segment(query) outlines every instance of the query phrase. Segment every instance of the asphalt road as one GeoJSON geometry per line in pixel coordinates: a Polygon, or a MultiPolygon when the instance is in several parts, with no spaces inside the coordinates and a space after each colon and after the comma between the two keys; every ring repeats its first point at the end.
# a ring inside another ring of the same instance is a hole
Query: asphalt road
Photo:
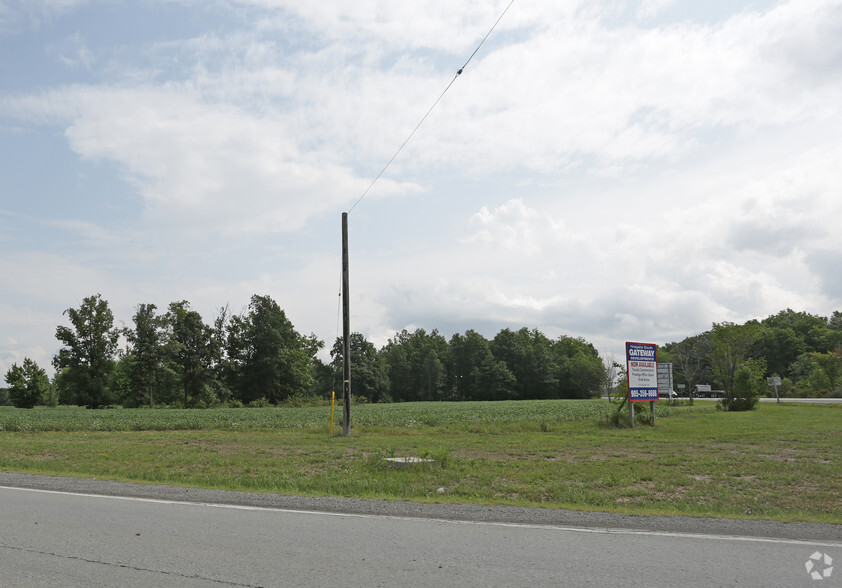
{"type": "Polygon", "coordinates": [[[826,573],[825,554],[842,564],[842,526],[677,517],[632,517],[542,509],[502,508],[287,497],[0,473],[0,586],[629,586],[842,586],[842,570],[814,581],[806,569],[826,573]]]}

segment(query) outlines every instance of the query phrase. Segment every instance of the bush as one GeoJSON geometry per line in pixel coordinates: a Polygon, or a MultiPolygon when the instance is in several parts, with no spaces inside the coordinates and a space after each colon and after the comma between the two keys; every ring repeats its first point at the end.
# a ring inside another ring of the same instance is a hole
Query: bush
{"type": "Polygon", "coordinates": [[[754,410],[765,385],[762,379],[758,377],[755,371],[748,366],[741,366],[735,373],[733,389],[726,393],[725,397],[721,400],[722,407],[728,411],[739,411],[754,410]]]}

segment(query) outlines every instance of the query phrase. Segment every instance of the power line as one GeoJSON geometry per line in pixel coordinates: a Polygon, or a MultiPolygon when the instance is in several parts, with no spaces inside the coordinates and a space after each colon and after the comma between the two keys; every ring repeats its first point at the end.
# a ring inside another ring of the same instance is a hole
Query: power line
{"type": "Polygon", "coordinates": [[[511,0],[485,36],[481,41],[465,63],[456,73],[432,105],[385,165],[361,195],[355,202],[348,211],[349,214],[366,195],[385,172],[407,144],[454,83],[471,61],[494,30],[513,4],[515,0],[511,0]]]}

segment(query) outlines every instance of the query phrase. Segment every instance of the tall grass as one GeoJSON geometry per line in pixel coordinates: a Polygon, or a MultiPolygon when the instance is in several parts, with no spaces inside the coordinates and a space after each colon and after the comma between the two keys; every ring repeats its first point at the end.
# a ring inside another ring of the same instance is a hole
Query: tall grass
{"type": "MultiPolygon", "coordinates": [[[[204,410],[186,409],[119,409],[91,410],[74,407],[43,408],[28,410],[0,407],[0,431],[34,432],[39,431],[123,431],[285,429],[309,429],[329,425],[330,406],[320,407],[217,408],[204,410]]],[[[548,424],[602,419],[614,409],[612,405],[600,400],[547,400],[494,402],[362,404],[352,407],[352,426],[405,428],[524,423],[548,424]]]]}

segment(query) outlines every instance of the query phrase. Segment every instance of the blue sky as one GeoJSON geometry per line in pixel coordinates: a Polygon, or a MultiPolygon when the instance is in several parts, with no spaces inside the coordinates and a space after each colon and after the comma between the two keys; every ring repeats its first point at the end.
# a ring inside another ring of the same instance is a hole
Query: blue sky
{"type": "MultiPolygon", "coordinates": [[[[606,354],[620,355],[627,339],[663,343],[705,331],[714,322],[762,318],[787,307],[823,315],[842,308],[842,142],[842,1],[821,0],[725,2],[516,0],[493,33],[390,168],[350,215],[352,328],[380,345],[402,328],[438,329],[447,336],[473,327],[490,338],[502,328],[536,327],[550,336],[582,336],[606,354]]],[[[109,301],[118,323],[130,324],[136,304],[187,300],[210,322],[223,304],[239,313],[254,293],[270,295],[285,309],[298,330],[331,342],[337,335],[341,213],[350,208],[454,76],[507,5],[504,1],[282,0],[0,0],[0,372],[29,356],[46,368],[59,346],[53,335],[65,309],[98,292],[109,301]]]]}

